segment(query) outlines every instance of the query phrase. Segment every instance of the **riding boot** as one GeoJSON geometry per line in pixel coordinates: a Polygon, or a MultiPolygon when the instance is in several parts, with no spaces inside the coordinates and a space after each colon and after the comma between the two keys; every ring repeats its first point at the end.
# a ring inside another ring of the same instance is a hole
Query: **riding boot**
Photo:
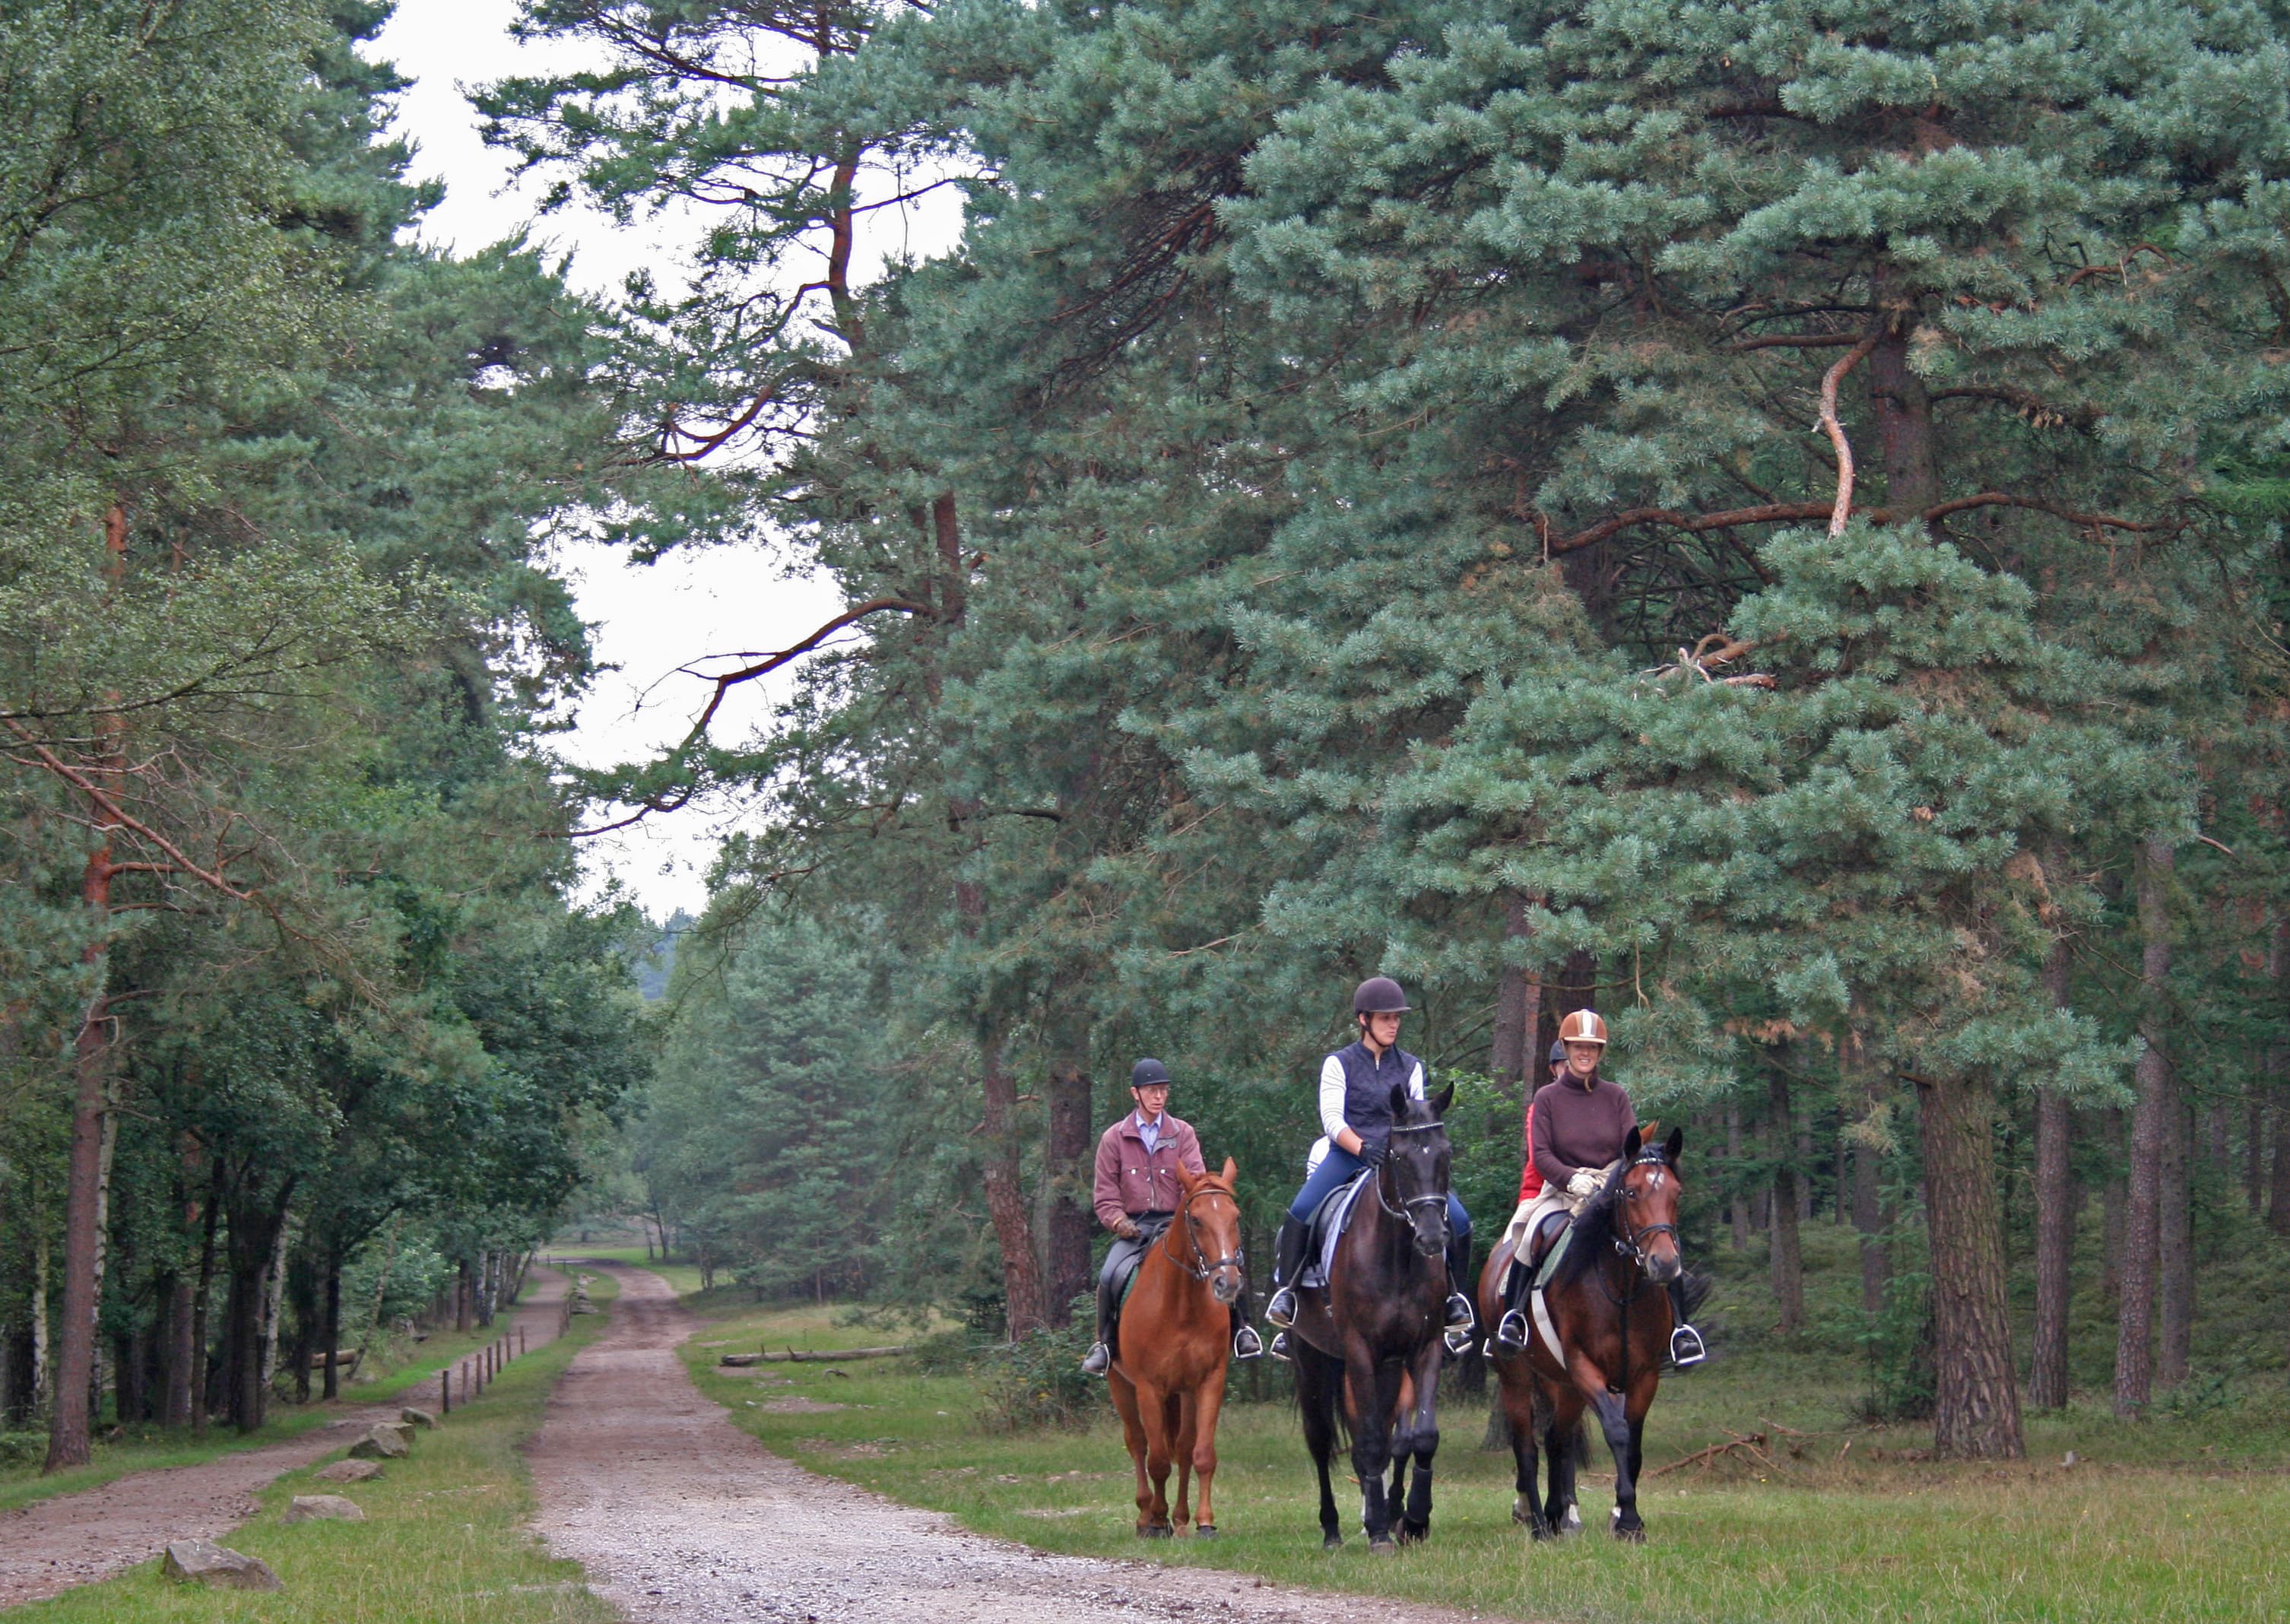
{"type": "Polygon", "coordinates": [[[1102,1376],[1108,1372],[1112,1358],[1112,1348],[1117,1324],[1117,1303],[1115,1283],[1101,1276],[1097,1287],[1096,1313],[1096,1340],[1083,1360],[1081,1367],[1084,1373],[1092,1376],[1102,1376]]]}
{"type": "Polygon", "coordinates": [[[1669,1350],[1672,1364],[1681,1371],[1696,1365],[1707,1357],[1707,1348],[1698,1331],[1688,1323],[1685,1278],[1682,1274],[1669,1283],[1668,1288],[1674,1316],[1675,1327],[1670,1339],[1669,1350]]]}
{"type": "Polygon", "coordinates": [[[1292,1216],[1285,1217],[1276,1240],[1275,1292],[1266,1307],[1267,1322],[1284,1331],[1293,1324],[1297,1312],[1295,1281],[1302,1268],[1309,1236],[1308,1226],[1292,1216]]]}
{"type": "Polygon", "coordinates": [[[1528,1347],[1529,1334],[1527,1323],[1523,1308],[1533,1282],[1533,1270],[1524,1257],[1514,1258],[1508,1273],[1504,1293],[1505,1311],[1494,1334],[1494,1341],[1500,1346],[1522,1352],[1528,1347]]]}
{"type": "Polygon", "coordinates": [[[1445,1260],[1451,1290],[1445,1309],[1445,1340],[1451,1354],[1461,1356],[1475,1340],[1472,1333],[1477,1318],[1469,1287],[1470,1242],[1469,1236],[1451,1236],[1447,1244],[1445,1260]]]}
{"type": "Polygon", "coordinates": [[[1264,1350],[1262,1341],[1252,1324],[1253,1308],[1250,1294],[1245,1286],[1229,1308],[1232,1328],[1232,1357],[1245,1360],[1261,1357],[1264,1350]]]}

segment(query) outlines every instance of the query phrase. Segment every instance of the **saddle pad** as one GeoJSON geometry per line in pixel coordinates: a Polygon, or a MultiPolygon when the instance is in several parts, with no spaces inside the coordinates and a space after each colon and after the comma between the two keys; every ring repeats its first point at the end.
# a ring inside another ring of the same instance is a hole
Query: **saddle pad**
{"type": "Polygon", "coordinates": [[[1533,1286],[1539,1303],[1541,1292],[1549,1284],[1560,1262],[1567,1252],[1575,1233],[1575,1224],[1571,1220],[1561,1229],[1541,1260],[1534,1276],[1533,1286]]]}
{"type": "Polygon", "coordinates": [[[1336,1247],[1347,1228],[1353,1207],[1371,1175],[1364,1170],[1324,1202],[1313,1219],[1313,1233],[1317,1242],[1298,1283],[1301,1287],[1317,1288],[1325,1284],[1331,1273],[1336,1247]]]}

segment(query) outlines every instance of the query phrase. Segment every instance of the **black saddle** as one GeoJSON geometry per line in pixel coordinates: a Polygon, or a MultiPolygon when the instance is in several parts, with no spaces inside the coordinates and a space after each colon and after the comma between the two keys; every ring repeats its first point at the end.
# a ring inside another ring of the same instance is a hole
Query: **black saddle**
{"type": "Polygon", "coordinates": [[[1527,1238],[1523,1266],[1530,1270],[1538,1269],[1555,1244],[1572,1222],[1572,1216],[1562,1208],[1545,1214],[1527,1238]]]}
{"type": "Polygon", "coordinates": [[[1365,1180],[1372,1176],[1372,1170],[1363,1170],[1327,1196],[1314,1211],[1308,1225],[1307,1268],[1316,1267],[1329,1241],[1339,1213],[1343,1213],[1347,1223],[1351,1208],[1346,1204],[1351,1194],[1365,1180]]]}

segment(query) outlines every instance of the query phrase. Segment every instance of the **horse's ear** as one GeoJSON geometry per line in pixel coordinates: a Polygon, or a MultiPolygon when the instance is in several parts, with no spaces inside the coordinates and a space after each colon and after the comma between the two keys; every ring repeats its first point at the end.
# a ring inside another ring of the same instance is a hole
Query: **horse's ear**
{"type": "Polygon", "coordinates": [[[1410,1097],[1404,1084],[1396,1084],[1391,1086],[1389,1103],[1392,1120],[1396,1123],[1404,1122],[1410,1097]]]}
{"type": "Polygon", "coordinates": [[[1175,1172],[1181,1188],[1189,1195],[1202,1180],[1203,1175],[1197,1175],[1181,1164],[1175,1172]]]}
{"type": "Polygon", "coordinates": [[[1635,1124],[1628,1134],[1623,1147],[1622,1158],[1626,1163],[1635,1161],[1642,1146],[1640,1129],[1635,1124]]]}
{"type": "Polygon", "coordinates": [[[1442,1089],[1438,1094],[1431,1097],[1429,1102],[1435,1113],[1443,1119],[1453,1101],[1455,1087],[1452,1082],[1442,1089]]]}
{"type": "Polygon", "coordinates": [[[1237,1178],[1237,1164],[1234,1159],[1229,1156],[1222,1168],[1220,1177],[1221,1181],[1229,1187],[1233,1186],[1237,1178]]]}
{"type": "Polygon", "coordinates": [[[1684,1140],[1683,1129],[1679,1127],[1672,1130],[1664,1146],[1665,1159],[1674,1167],[1677,1164],[1682,1150],[1684,1140]]]}

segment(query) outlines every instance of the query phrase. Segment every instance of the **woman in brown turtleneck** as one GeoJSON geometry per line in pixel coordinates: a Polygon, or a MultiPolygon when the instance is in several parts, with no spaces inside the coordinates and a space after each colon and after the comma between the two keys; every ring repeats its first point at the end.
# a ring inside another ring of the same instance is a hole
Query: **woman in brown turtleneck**
{"type": "MultiPolygon", "coordinates": [[[[1565,1056],[1565,1068],[1533,1097],[1530,1156],[1543,1181],[1541,1196],[1523,1204],[1510,1228],[1517,1252],[1523,1260],[1537,1227],[1550,1212],[1563,1209],[1572,1216],[1601,1190],[1637,1121],[1625,1091],[1598,1073],[1607,1039],[1605,1021],[1595,1012],[1581,1009],[1564,1018],[1559,1035],[1565,1056]]],[[[1494,1340],[1508,1348],[1525,1348],[1528,1331],[1521,1308],[1531,1276],[1522,1261],[1512,1268],[1506,1294],[1506,1309],[1494,1340]]],[[[1682,1369],[1700,1362],[1707,1354],[1700,1335],[1686,1321],[1682,1280],[1670,1283],[1676,1328],[1670,1340],[1673,1362],[1682,1369]]]]}

